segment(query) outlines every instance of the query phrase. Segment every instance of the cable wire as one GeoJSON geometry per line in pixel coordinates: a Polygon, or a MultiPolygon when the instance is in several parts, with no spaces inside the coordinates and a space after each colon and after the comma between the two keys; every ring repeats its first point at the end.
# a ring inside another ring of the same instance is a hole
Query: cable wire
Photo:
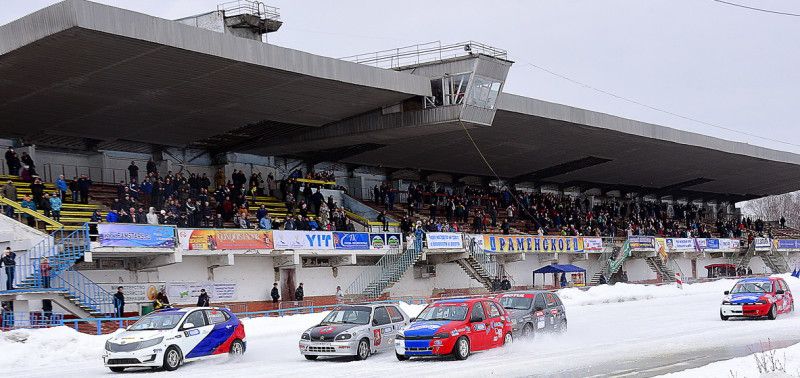
{"type": "Polygon", "coordinates": [[[800,17],[800,14],[785,12],[777,11],[749,6],[741,4],[720,0],[712,0],[712,1],[719,3],[751,10],[761,12],[787,16],[800,17]]]}
{"type": "Polygon", "coordinates": [[[738,133],[750,137],[800,148],[800,144],[785,141],[762,136],[744,131],[723,126],[691,117],[679,114],[668,110],[643,103],[639,101],[622,96],[609,91],[598,88],[571,78],[541,66],[528,62],[525,64],[575,84],[624,101],[659,112],[683,119],[708,126],[731,132],[738,133]]]}

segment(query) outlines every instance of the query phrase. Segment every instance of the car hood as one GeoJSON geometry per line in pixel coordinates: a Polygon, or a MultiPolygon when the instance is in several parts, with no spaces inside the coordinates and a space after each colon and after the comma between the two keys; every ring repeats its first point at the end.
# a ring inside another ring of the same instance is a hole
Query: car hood
{"type": "Polygon", "coordinates": [[[125,331],[116,335],[108,340],[117,344],[137,342],[146,340],[150,340],[155,338],[164,336],[164,331],[154,330],[145,330],[141,331],[125,331]]]}
{"type": "Polygon", "coordinates": [[[442,329],[442,327],[447,325],[451,323],[451,321],[418,321],[411,324],[403,330],[403,335],[407,337],[423,337],[432,336],[442,329]]]}
{"type": "Polygon", "coordinates": [[[761,293],[739,293],[735,294],[731,294],[729,300],[732,304],[755,303],[765,294],[761,293]]]}
{"type": "Polygon", "coordinates": [[[332,339],[338,335],[345,332],[352,330],[359,327],[363,327],[365,325],[355,324],[337,324],[335,325],[320,325],[313,327],[306,331],[312,339],[318,339],[323,336],[327,339],[329,338],[332,339]]]}

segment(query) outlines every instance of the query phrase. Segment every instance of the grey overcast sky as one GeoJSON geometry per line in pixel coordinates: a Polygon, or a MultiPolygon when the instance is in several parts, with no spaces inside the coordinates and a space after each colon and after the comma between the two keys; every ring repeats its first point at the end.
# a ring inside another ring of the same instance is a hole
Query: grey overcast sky
{"type": "MultiPolygon", "coordinates": [[[[509,59],[515,61],[505,87],[508,92],[761,146],[800,153],[800,137],[796,123],[800,102],[798,91],[800,87],[800,18],[758,12],[726,5],[710,0],[609,0],[457,1],[316,1],[269,0],[267,4],[279,7],[284,24],[280,31],[270,35],[269,43],[332,57],[339,57],[438,40],[447,43],[474,40],[509,50],[509,59]],[[594,87],[681,115],[790,144],[762,139],[705,125],[642,107],[584,87],[530,66],[535,64],[594,87]]],[[[173,19],[214,10],[221,0],[104,0],[99,2],[168,19],[173,19]]],[[[0,15],[1,25],[56,2],[52,0],[5,0],[0,15]]],[[[800,2],[788,0],[730,0],[741,4],[800,14],[800,2]]]]}

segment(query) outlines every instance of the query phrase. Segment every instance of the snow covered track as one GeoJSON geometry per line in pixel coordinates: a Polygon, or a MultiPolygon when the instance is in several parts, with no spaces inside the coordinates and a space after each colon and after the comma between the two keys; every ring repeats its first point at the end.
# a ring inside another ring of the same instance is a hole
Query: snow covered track
{"type": "MultiPolygon", "coordinates": [[[[147,376],[237,377],[250,376],[358,376],[381,377],[417,376],[446,376],[457,372],[465,376],[525,376],[529,375],[560,376],[653,376],[693,368],[755,352],[753,346],[769,339],[775,347],[785,347],[800,341],[800,317],[795,314],[781,317],[775,321],[761,320],[723,321],[719,320],[719,307],[724,291],[732,286],[732,280],[683,286],[683,291],[671,286],[620,285],[594,288],[586,292],[575,290],[562,291],[569,321],[569,331],[563,336],[542,336],[531,342],[518,341],[510,347],[475,354],[465,361],[435,360],[397,361],[391,351],[374,355],[365,361],[328,360],[306,361],[296,349],[302,331],[319,321],[325,314],[300,315],[282,318],[244,319],[248,337],[248,351],[241,360],[220,359],[187,364],[176,372],[148,372],[147,376]]],[[[15,376],[35,377],[70,376],[92,377],[113,374],[103,367],[100,357],[106,336],[83,335],[64,327],[58,329],[23,331],[29,337],[23,344],[13,339],[14,332],[3,334],[0,345],[10,373],[15,376]]],[[[785,277],[794,292],[800,294],[800,279],[785,277]]],[[[414,316],[423,306],[404,306],[407,312],[414,316]]]]}

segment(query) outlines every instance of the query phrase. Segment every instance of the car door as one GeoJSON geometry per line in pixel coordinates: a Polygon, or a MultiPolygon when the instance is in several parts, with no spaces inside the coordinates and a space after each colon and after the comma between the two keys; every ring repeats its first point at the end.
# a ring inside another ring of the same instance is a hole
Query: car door
{"type": "Polygon", "coordinates": [[[393,340],[399,330],[409,324],[408,320],[399,309],[395,306],[385,306],[388,312],[391,320],[392,330],[390,343],[393,344],[393,340]]]}
{"type": "Polygon", "coordinates": [[[216,309],[203,310],[210,325],[211,329],[205,341],[200,344],[195,348],[199,354],[205,355],[223,353],[228,351],[219,349],[220,346],[226,343],[236,330],[233,322],[229,322],[230,318],[224,311],[216,309]]]}
{"type": "Polygon", "coordinates": [[[781,313],[789,312],[792,301],[791,294],[787,285],[784,280],[780,279],[776,281],[777,287],[776,291],[781,289],[784,293],[776,295],[778,299],[779,303],[779,309],[781,313]]]}
{"type": "Polygon", "coordinates": [[[546,293],[544,294],[546,305],[547,306],[545,310],[548,320],[547,324],[547,328],[552,330],[556,330],[560,324],[560,318],[558,306],[558,302],[556,301],[555,296],[551,293],[546,293]]]}
{"type": "Polygon", "coordinates": [[[560,299],[560,297],[556,294],[554,293],[550,295],[552,295],[556,303],[555,307],[557,311],[556,325],[560,324],[566,319],[566,315],[565,310],[563,303],[560,299]]]}
{"type": "Polygon", "coordinates": [[[393,328],[391,323],[391,319],[385,306],[375,307],[373,314],[372,324],[370,329],[373,337],[373,349],[380,349],[384,347],[392,345],[390,342],[393,338],[393,328]]]}
{"type": "Polygon", "coordinates": [[[534,302],[534,308],[533,317],[534,326],[536,330],[545,330],[549,324],[548,313],[546,310],[546,303],[544,294],[540,293],[535,296],[534,302]]]}
{"type": "Polygon", "coordinates": [[[483,306],[487,309],[487,313],[489,320],[489,324],[490,332],[487,336],[487,348],[493,348],[502,345],[503,340],[504,320],[501,318],[504,312],[497,306],[497,304],[491,301],[485,301],[483,306]]]}
{"type": "Polygon", "coordinates": [[[470,326],[472,331],[469,334],[471,350],[481,350],[487,348],[487,336],[489,332],[488,324],[488,320],[482,304],[482,302],[475,302],[472,306],[469,316],[470,326]]]}
{"type": "Polygon", "coordinates": [[[792,293],[788,284],[782,278],[781,280],[783,287],[784,285],[785,297],[787,311],[792,311],[792,310],[794,306],[794,299],[792,293]]]}
{"type": "Polygon", "coordinates": [[[208,321],[202,310],[195,310],[187,315],[180,327],[180,340],[179,344],[184,357],[188,359],[204,356],[208,354],[204,346],[207,342],[206,339],[213,327],[208,321]]]}

